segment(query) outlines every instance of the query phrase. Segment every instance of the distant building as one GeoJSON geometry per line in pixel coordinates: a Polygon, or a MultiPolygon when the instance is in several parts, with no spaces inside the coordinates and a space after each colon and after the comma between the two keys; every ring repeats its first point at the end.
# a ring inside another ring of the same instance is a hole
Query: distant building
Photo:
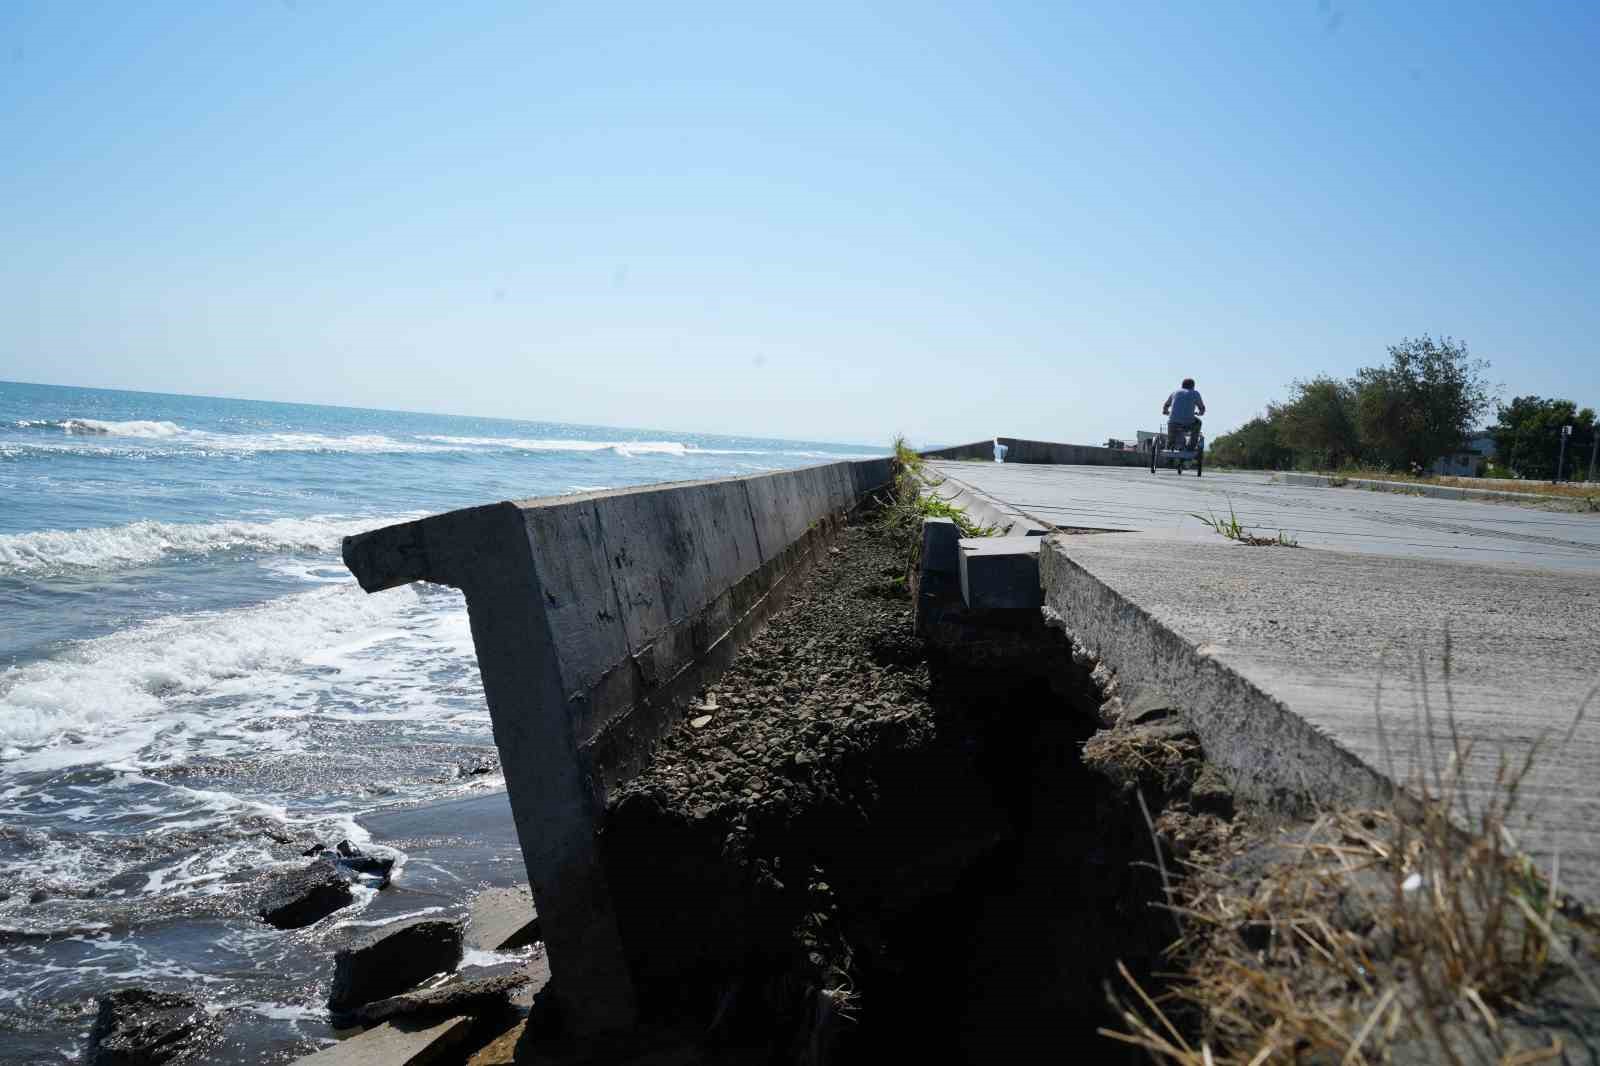
{"type": "Polygon", "coordinates": [[[1478,476],[1482,464],[1495,457],[1496,449],[1492,436],[1485,429],[1470,433],[1461,448],[1436,460],[1432,467],[1432,472],[1437,475],[1461,477],[1478,476]]]}

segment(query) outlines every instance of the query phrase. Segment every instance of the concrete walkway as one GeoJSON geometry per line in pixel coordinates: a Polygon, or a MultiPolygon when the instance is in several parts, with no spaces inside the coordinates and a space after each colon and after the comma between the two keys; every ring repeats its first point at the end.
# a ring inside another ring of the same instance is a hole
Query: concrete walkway
{"type": "Polygon", "coordinates": [[[1576,715],[1600,678],[1600,516],[1545,514],[1488,504],[1270,485],[1260,476],[1209,477],[1064,467],[936,462],[946,496],[964,484],[1018,515],[1070,527],[1122,527],[1150,532],[1051,537],[1039,556],[1046,606],[1114,669],[1131,695],[1146,689],[1176,697],[1191,715],[1211,755],[1245,794],[1269,801],[1309,795],[1323,802],[1372,802],[1390,781],[1407,783],[1446,767],[1452,752],[1451,722],[1466,745],[1467,789],[1481,803],[1503,760],[1515,764],[1541,739],[1543,753],[1524,787],[1513,830],[1546,869],[1559,854],[1561,884],[1591,903],[1600,902],[1600,700],[1575,724],[1576,715]],[[1227,507],[1230,498],[1241,520],[1270,535],[1282,529],[1313,550],[1236,545],[1205,529],[1187,513],[1227,507]]]}
{"type": "Polygon", "coordinates": [[[1048,526],[1160,532],[1180,537],[1213,536],[1193,514],[1229,516],[1230,506],[1241,522],[1268,537],[1283,531],[1302,545],[1395,556],[1517,564],[1600,574],[1600,515],[1542,512],[1503,504],[1406,496],[1359,490],[1274,484],[1268,474],[1150,474],[1148,469],[929,461],[929,470],[956,483],[940,493],[947,496],[963,485],[1000,503],[1006,511],[1048,526]]]}

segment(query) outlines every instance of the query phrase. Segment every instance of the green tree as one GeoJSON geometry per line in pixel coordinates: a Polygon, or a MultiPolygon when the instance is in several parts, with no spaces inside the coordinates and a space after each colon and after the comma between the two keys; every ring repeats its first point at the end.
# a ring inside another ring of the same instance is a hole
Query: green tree
{"type": "Polygon", "coordinates": [[[1280,442],[1277,427],[1269,415],[1254,418],[1233,432],[1219,436],[1207,446],[1208,460],[1217,464],[1257,469],[1280,469],[1293,465],[1293,453],[1280,442]]]}
{"type": "Polygon", "coordinates": [[[1293,393],[1289,401],[1272,409],[1278,437],[1282,444],[1294,450],[1300,462],[1335,470],[1360,452],[1360,442],[1357,425],[1356,389],[1349,383],[1323,375],[1309,380],[1295,381],[1292,386],[1293,393]]]}
{"type": "Polygon", "coordinates": [[[1358,370],[1355,380],[1357,425],[1363,448],[1391,469],[1421,469],[1460,446],[1489,402],[1489,386],[1483,375],[1488,362],[1470,359],[1465,342],[1427,337],[1405,340],[1388,348],[1389,364],[1358,370]]]}
{"type": "Polygon", "coordinates": [[[1596,424],[1596,412],[1589,408],[1578,409],[1573,400],[1547,399],[1532,395],[1513,398],[1510,404],[1499,407],[1496,422],[1490,429],[1496,448],[1498,461],[1522,477],[1550,480],[1557,476],[1556,466],[1561,450],[1561,428],[1569,424],[1573,427],[1567,446],[1567,477],[1580,479],[1585,476],[1596,424]]]}

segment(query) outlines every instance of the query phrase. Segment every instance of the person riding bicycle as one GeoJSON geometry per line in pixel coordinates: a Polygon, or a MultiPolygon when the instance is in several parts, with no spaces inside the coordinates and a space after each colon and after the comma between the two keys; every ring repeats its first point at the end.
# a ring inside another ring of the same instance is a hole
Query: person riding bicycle
{"type": "Polygon", "coordinates": [[[1194,378],[1184,378],[1179,389],[1170,394],[1163,406],[1162,413],[1168,416],[1168,447],[1191,450],[1203,424],[1198,416],[1207,411],[1201,395],[1195,388],[1194,378]]]}

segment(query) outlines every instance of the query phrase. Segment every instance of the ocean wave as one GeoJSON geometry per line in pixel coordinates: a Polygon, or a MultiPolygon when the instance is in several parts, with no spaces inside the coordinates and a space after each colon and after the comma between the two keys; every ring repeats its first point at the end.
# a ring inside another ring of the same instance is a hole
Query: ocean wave
{"type": "Polygon", "coordinates": [[[162,438],[175,437],[184,431],[171,421],[149,421],[145,420],[117,421],[72,418],[55,423],[44,423],[48,427],[61,429],[69,434],[103,436],[108,435],[147,438],[162,438]]]}
{"type": "Polygon", "coordinates": [[[278,452],[381,454],[433,453],[459,450],[413,441],[406,441],[379,434],[362,434],[343,436],[333,436],[317,433],[283,432],[267,434],[242,434],[196,433],[187,441],[199,449],[242,454],[278,452]]]}
{"type": "Polygon", "coordinates": [[[411,586],[369,596],[349,584],[290,595],[259,606],[162,618],[74,645],[58,656],[0,671],[0,760],[16,771],[128,760],[149,767],[197,755],[232,757],[269,750],[300,750],[306,741],[304,717],[311,713],[407,712],[408,716],[445,718],[436,672],[449,663],[456,672],[471,670],[472,645],[463,609],[440,610],[411,586]]]}
{"type": "Polygon", "coordinates": [[[543,452],[574,452],[585,453],[606,451],[626,457],[645,455],[682,456],[701,451],[691,445],[675,441],[598,441],[571,439],[543,439],[425,435],[418,439],[457,448],[494,448],[518,451],[543,452]]]}
{"type": "Polygon", "coordinates": [[[417,439],[453,447],[541,452],[609,452],[625,457],[656,455],[678,457],[705,456],[781,456],[807,458],[860,459],[873,453],[864,452],[836,452],[806,449],[716,448],[675,441],[602,441],[561,438],[541,439],[503,437],[472,437],[437,435],[426,435],[417,439]]]}
{"type": "Polygon", "coordinates": [[[241,551],[277,553],[326,552],[336,549],[345,534],[418,515],[363,517],[331,515],[278,519],[261,522],[231,521],[204,523],[173,523],[143,520],[120,526],[71,530],[50,530],[0,535],[0,577],[25,575],[38,576],[88,570],[114,570],[152,564],[173,556],[194,556],[241,551]]]}
{"type": "Polygon", "coordinates": [[[430,454],[499,451],[542,453],[608,453],[622,458],[720,456],[782,456],[794,458],[845,459],[864,457],[862,452],[783,448],[709,448],[674,440],[601,440],[441,435],[420,435],[408,438],[377,434],[336,435],[312,432],[230,433],[185,428],[167,421],[109,421],[75,418],[55,421],[21,420],[12,423],[18,429],[52,429],[62,431],[66,437],[105,439],[72,441],[35,438],[6,444],[4,458],[16,458],[32,450],[51,454],[122,455],[138,458],[166,455],[241,457],[264,453],[430,454]]]}

